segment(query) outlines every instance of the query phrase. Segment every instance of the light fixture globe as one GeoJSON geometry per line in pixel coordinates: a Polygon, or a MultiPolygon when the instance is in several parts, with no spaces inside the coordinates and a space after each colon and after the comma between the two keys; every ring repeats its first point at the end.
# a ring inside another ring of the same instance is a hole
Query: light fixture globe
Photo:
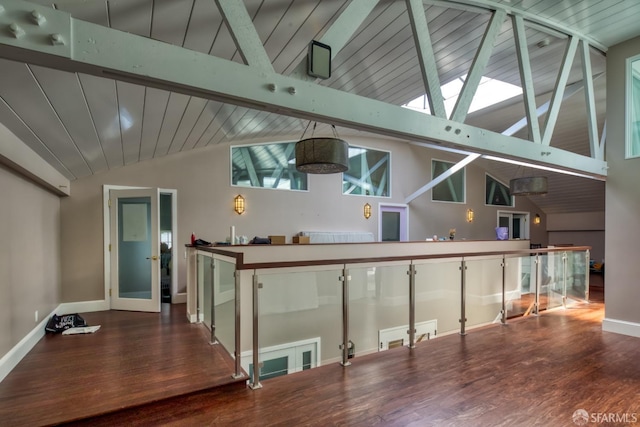
{"type": "Polygon", "coordinates": [[[341,139],[333,137],[314,137],[301,140],[297,142],[295,147],[296,169],[301,172],[315,174],[327,174],[344,172],[348,170],[348,143],[341,139]]]}
{"type": "Polygon", "coordinates": [[[540,176],[542,177],[526,177],[511,179],[509,185],[511,196],[525,196],[546,194],[548,191],[547,177],[540,176]]]}

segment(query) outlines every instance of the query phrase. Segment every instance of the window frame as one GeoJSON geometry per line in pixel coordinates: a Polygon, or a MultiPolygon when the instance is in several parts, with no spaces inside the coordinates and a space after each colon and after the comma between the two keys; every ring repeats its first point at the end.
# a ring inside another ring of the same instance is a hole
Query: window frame
{"type": "Polygon", "coordinates": [[[508,189],[510,186],[506,184],[489,173],[485,171],[485,183],[484,188],[485,192],[484,197],[485,206],[497,207],[506,208],[510,207],[513,208],[515,207],[515,197],[509,193],[510,198],[511,200],[511,204],[509,205],[504,205],[488,204],[487,201],[487,192],[486,194],[487,188],[486,183],[487,177],[489,177],[500,184],[504,186],[508,189]]]}
{"type": "Polygon", "coordinates": [[[392,151],[383,149],[369,147],[362,145],[355,145],[349,144],[349,148],[354,148],[375,151],[387,154],[388,158],[387,163],[388,163],[387,172],[387,186],[388,188],[387,195],[366,194],[362,194],[344,193],[344,185],[345,181],[344,176],[345,172],[342,173],[341,186],[341,194],[345,196],[368,197],[374,197],[388,199],[392,197],[392,151]]]}
{"type": "Polygon", "coordinates": [[[251,144],[231,145],[229,148],[229,172],[230,186],[232,187],[249,189],[264,190],[292,191],[295,192],[310,192],[310,183],[308,178],[308,174],[297,172],[307,176],[306,183],[306,189],[301,189],[283,188],[246,185],[234,184],[233,179],[234,170],[233,167],[233,150],[237,148],[285,144],[294,144],[293,159],[295,159],[295,145],[298,141],[283,141],[276,141],[260,143],[251,144]]]}
{"type": "MultiPolygon", "coordinates": [[[[455,173],[462,172],[464,175],[462,180],[463,192],[463,201],[456,201],[440,200],[434,199],[434,190],[436,186],[431,188],[431,202],[443,203],[466,204],[467,196],[467,190],[466,177],[467,179],[466,170],[466,166],[455,173]]],[[[458,162],[446,160],[435,158],[431,158],[431,181],[438,177],[434,177],[434,162],[439,162],[444,163],[451,164],[451,167],[455,166],[458,162]]],[[[444,181],[436,185],[444,184],[447,181],[444,181]]]]}
{"type": "MultiPolygon", "coordinates": [[[[633,117],[632,113],[634,101],[633,86],[633,69],[634,63],[638,64],[640,68],[640,54],[626,59],[625,68],[625,111],[625,159],[631,159],[640,158],[640,133],[638,136],[637,146],[634,150],[633,137],[633,117]]],[[[640,123],[640,108],[637,112],[637,119],[640,123]]],[[[638,73],[640,81],[640,69],[638,73]]],[[[640,97],[640,90],[637,96],[640,97]]],[[[640,104],[640,98],[637,103],[640,104]]]]}

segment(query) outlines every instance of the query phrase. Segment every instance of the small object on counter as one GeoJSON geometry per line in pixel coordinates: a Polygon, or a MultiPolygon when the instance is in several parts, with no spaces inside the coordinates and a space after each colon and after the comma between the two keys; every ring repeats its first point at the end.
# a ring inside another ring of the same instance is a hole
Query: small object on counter
{"type": "Polygon", "coordinates": [[[194,245],[196,240],[196,237],[194,232],[192,232],[191,235],[190,242],[191,240],[191,245],[194,245]]]}

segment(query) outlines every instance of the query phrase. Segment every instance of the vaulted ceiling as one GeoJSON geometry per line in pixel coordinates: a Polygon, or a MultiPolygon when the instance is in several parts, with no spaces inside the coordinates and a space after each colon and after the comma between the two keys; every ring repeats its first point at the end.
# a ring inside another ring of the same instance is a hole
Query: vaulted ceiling
{"type": "MultiPolygon", "coordinates": [[[[150,159],[214,144],[277,140],[299,136],[307,124],[305,120],[148,86],[77,72],[62,71],[0,58],[0,122],[70,180],[150,159]]],[[[602,134],[605,114],[606,48],[640,34],[640,3],[635,0],[589,0],[575,1],[539,0],[467,0],[453,1],[423,0],[439,80],[441,85],[468,73],[492,15],[492,9],[501,8],[524,17],[536,106],[541,106],[550,99],[558,78],[567,44],[566,29],[588,43],[594,89],[598,137],[602,134]]],[[[333,59],[332,77],[317,84],[399,106],[426,92],[405,0],[380,0],[333,59]]],[[[63,0],[55,2],[39,0],[31,2],[67,12],[77,19],[149,38],[239,63],[245,61],[214,0],[63,0]]],[[[306,57],[309,41],[319,40],[351,4],[350,0],[243,0],[274,72],[289,76],[306,57]]],[[[588,156],[590,151],[582,56],[576,54],[566,82],[578,90],[566,92],[550,146],[588,156]]],[[[604,211],[604,182],[550,172],[537,172],[549,176],[549,195],[531,197],[546,213],[604,211]]],[[[521,78],[512,23],[508,18],[500,27],[484,75],[521,86],[521,78]]],[[[527,115],[521,97],[468,115],[464,123],[501,133],[527,115]]],[[[497,177],[506,180],[524,172],[520,166],[483,159],[479,163],[497,177]]],[[[342,137],[362,132],[351,127],[338,129],[342,137]]],[[[516,138],[531,139],[526,126],[513,134],[516,138]]],[[[546,116],[541,114],[538,121],[542,127],[546,116]]]]}

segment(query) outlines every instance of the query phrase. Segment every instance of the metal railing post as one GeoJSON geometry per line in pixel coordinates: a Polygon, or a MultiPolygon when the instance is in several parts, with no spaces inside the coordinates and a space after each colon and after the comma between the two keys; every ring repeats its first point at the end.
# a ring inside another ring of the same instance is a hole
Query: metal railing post
{"type": "Polygon", "coordinates": [[[261,368],[259,360],[259,299],[259,289],[261,285],[258,281],[258,277],[254,271],[253,280],[253,369],[250,386],[251,389],[257,389],[262,388],[259,378],[261,368]]]}
{"type": "Polygon", "coordinates": [[[585,260],[586,271],[585,272],[585,299],[588,303],[589,301],[590,293],[589,289],[590,281],[590,251],[586,249],[585,255],[586,259],[585,260]]]}
{"type": "Polygon", "coordinates": [[[466,320],[467,322],[466,315],[466,272],[467,268],[466,266],[466,262],[463,257],[460,268],[461,274],[461,312],[460,323],[461,327],[460,331],[460,335],[466,335],[466,320]]]}
{"type": "Polygon", "coordinates": [[[562,300],[563,308],[566,308],[567,304],[567,263],[568,265],[567,258],[567,252],[563,252],[562,256],[563,266],[563,289],[562,300]]]}
{"type": "Polygon", "coordinates": [[[415,337],[416,333],[415,320],[415,307],[416,303],[415,286],[415,273],[416,275],[415,265],[411,263],[407,272],[409,276],[409,330],[407,331],[409,335],[409,348],[415,348],[415,337]]]}
{"type": "Polygon", "coordinates": [[[348,366],[352,363],[349,360],[349,348],[350,344],[348,335],[349,329],[349,284],[350,278],[348,273],[348,269],[344,266],[342,275],[339,279],[342,281],[343,317],[343,341],[340,347],[342,351],[342,355],[341,366],[348,366]]]}
{"type": "Polygon", "coordinates": [[[502,269],[502,299],[501,318],[501,322],[503,325],[507,323],[506,297],[506,258],[503,253],[501,265],[502,269]]]}
{"type": "Polygon", "coordinates": [[[201,286],[200,279],[200,257],[196,250],[196,323],[200,323],[200,287],[201,286]]]}
{"type": "Polygon", "coordinates": [[[540,254],[536,253],[535,263],[536,265],[536,273],[535,294],[534,307],[533,311],[535,315],[539,315],[539,302],[541,283],[541,265],[540,254]]]}
{"type": "Polygon", "coordinates": [[[215,262],[214,258],[210,258],[211,285],[211,296],[210,319],[210,345],[218,344],[215,333],[216,328],[215,325],[215,286],[216,282],[215,277],[215,262]]]}
{"type": "Polygon", "coordinates": [[[235,371],[232,378],[236,379],[241,378],[245,376],[242,370],[241,363],[241,302],[240,295],[241,277],[240,272],[236,269],[234,269],[234,295],[235,305],[234,309],[235,323],[234,335],[235,345],[234,353],[235,357],[235,371]]]}

